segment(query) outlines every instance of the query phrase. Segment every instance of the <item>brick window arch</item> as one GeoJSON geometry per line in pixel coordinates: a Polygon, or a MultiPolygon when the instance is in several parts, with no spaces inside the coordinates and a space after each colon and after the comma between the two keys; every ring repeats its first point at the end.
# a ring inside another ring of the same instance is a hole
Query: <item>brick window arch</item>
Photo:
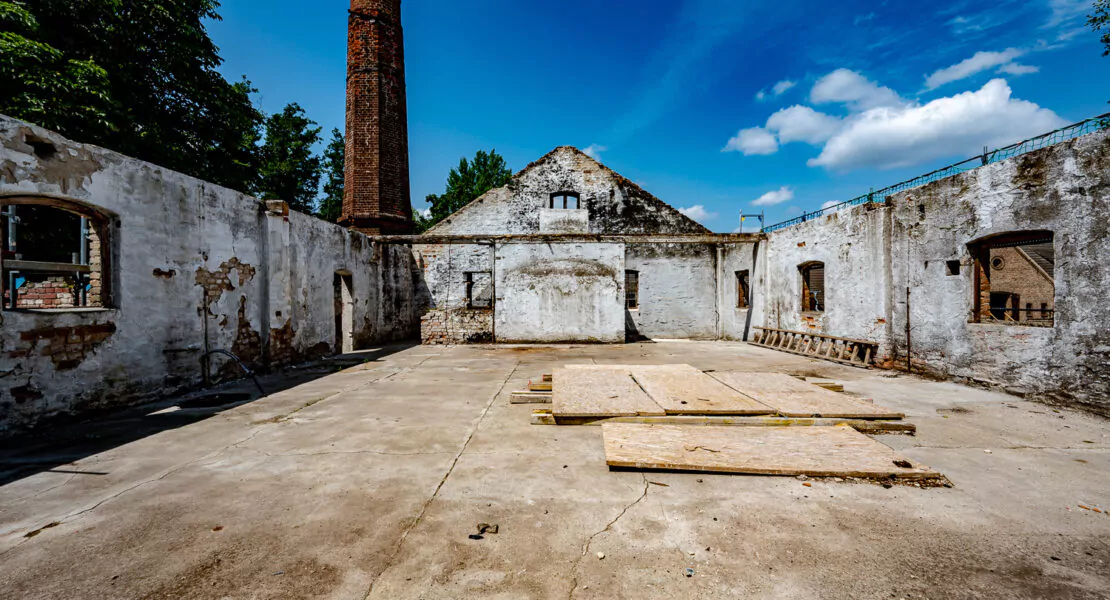
{"type": "Polygon", "coordinates": [[[4,310],[68,310],[111,307],[109,259],[109,241],[111,217],[97,209],[77,202],[50,197],[14,196],[0,198],[0,283],[4,310]]]}

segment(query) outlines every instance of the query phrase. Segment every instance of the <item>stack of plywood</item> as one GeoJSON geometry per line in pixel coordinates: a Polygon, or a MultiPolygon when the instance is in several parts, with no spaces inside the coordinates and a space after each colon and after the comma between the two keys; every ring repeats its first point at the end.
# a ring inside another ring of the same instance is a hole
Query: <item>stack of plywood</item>
{"type": "Polygon", "coordinates": [[[533,422],[560,424],[602,424],[608,465],[614,467],[763,474],[921,479],[940,476],[929,468],[901,458],[889,448],[863,434],[888,431],[913,432],[913,425],[898,422],[904,414],[781,373],[719,372],[705,373],[689,365],[674,365],[569,365],[552,373],[551,411],[537,411],[533,422]],[[728,425],[732,427],[707,427],[703,425],[728,425]]]}

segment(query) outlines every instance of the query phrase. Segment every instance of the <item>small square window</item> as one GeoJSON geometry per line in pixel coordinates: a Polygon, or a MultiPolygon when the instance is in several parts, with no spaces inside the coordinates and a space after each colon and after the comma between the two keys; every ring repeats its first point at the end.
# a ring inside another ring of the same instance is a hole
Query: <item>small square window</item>
{"type": "Polygon", "coordinates": [[[559,209],[576,210],[580,208],[580,198],[578,193],[574,192],[558,192],[550,195],[550,199],[549,208],[554,209],[559,209]]]}
{"type": "Polygon", "coordinates": [[[960,274],[961,264],[959,260],[950,260],[946,261],[947,269],[947,275],[951,276],[955,276],[960,274]]]}
{"type": "Polygon", "coordinates": [[[466,291],[467,308],[472,309],[487,309],[492,307],[493,303],[493,292],[492,277],[490,272],[466,272],[464,275],[465,279],[466,291]]]}

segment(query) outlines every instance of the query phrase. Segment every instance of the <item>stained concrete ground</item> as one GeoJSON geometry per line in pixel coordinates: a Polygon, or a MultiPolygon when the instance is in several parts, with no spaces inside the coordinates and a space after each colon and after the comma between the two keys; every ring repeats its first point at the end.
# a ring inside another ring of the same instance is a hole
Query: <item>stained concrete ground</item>
{"type": "Polygon", "coordinates": [[[42,444],[8,447],[0,456],[0,590],[5,598],[359,598],[401,599],[538,598],[1110,598],[1110,517],[1078,506],[1110,508],[1110,424],[1106,420],[959,385],[825,363],[736,343],[664,342],[621,346],[547,347],[397,347],[365,355],[366,361],[336,373],[330,364],[293,375],[301,385],[224,410],[173,409],[174,400],[71,428],[42,444]],[[820,480],[700,474],[610,472],[605,465],[599,427],[530,426],[531,405],[510,405],[509,394],[553,367],[571,362],[688,363],[704,369],[770,370],[827,377],[844,382],[846,391],[904,411],[919,428],[917,436],[878,436],[881,441],[946,474],[955,487],[930,489],[820,480]],[[476,541],[467,538],[480,522],[499,524],[499,532],[476,541]]]}

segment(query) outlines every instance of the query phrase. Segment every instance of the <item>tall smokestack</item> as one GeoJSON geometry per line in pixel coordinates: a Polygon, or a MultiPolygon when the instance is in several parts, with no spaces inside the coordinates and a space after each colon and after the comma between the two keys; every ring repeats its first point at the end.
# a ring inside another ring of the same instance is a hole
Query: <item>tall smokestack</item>
{"type": "Polygon", "coordinates": [[[341,223],[366,234],[410,234],[413,228],[409,181],[407,114],[403,35],[401,21],[401,0],[352,0],[349,12],[345,190],[341,223]]]}

